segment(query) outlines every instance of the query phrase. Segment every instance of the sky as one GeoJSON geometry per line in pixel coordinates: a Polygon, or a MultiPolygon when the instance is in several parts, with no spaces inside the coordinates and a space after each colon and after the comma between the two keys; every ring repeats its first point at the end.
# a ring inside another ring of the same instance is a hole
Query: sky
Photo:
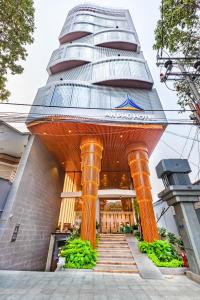
{"type": "MultiPolygon", "coordinates": [[[[74,0],[34,0],[35,11],[35,24],[34,43],[27,47],[28,55],[27,60],[22,63],[24,70],[23,74],[13,76],[9,74],[7,87],[11,93],[9,102],[23,103],[32,104],[38,88],[44,86],[48,77],[46,69],[51,55],[54,50],[59,47],[58,37],[67,15],[68,11],[77,4],[83,4],[89,2],[74,0]]],[[[129,9],[138,34],[142,50],[147,61],[154,80],[154,86],[157,90],[164,109],[181,109],[177,104],[177,98],[176,93],[170,90],[162,83],[160,83],[160,71],[156,64],[156,52],[152,48],[154,41],[154,31],[156,23],[159,18],[159,7],[161,0],[100,0],[90,2],[98,5],[119,8],[129,9]]],[[[154,201],[158,199],[157,194],[164,188],[161,180],[157,178],[155,168],[161,159],[176,158],[180,158],[182,152],[184,158],[189,158],[190,164],[192,171],[190,176],[192,181],[197,180],[200,174],[198,174],[199,156],[199,142],[194,143],[189,139],[185,145],[186,139],[176,136],[171,133],[187,136],[190,132],[190,138],[194,138],[196,131],[194,125],[191,130],[191,126],[177,125],[169,125],[166,131],[173,133],[165,132],[150,158],[150,167],[153,196],[154,201]]],[[[29,108],[18,108],[14,106],[0,105],[0,112],[7,111],[15,111],[28,112],[29,108]]],[[[168,118],[188,118],[188,114],[177,114],[168,111],[166,114],[168,118]]],[[[22,131],[26,131],[25,124],[18,124],[17,128],[22,131]]]]}

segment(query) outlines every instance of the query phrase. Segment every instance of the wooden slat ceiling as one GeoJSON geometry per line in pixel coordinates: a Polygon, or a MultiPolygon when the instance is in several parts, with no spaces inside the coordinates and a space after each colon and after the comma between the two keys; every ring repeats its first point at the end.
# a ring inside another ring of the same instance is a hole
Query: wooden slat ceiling
{"type": "Polygon", "coordinates": [[[127,146],[135,142],[141,142],[146,143],[150,155],[155,147],[165,129],[164,126],[158,125],[127,125],[99,124],[77,123],[59,122],[53,122],[33,123],[29,124],[29,129],[32,133],[37,135],[50,151],[62,165],[66,171],[80,171],[80,141],[83,136],[93,135],[97,135],[102,138],[104,147],[102,162],[102,171],[112,171],[121,172],[129,170],[127,159],[125,154],[127,146]]]}

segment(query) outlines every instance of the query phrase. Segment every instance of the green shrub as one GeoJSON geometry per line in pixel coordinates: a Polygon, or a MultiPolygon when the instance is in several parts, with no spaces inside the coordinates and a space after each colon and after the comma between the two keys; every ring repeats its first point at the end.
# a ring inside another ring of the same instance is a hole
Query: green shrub
{"type": "Polygon", "coordinates": [[[167,241],[163,240],[159,240],[152,243],[144,242],[146,241],[139,242],[139,248],[142,253],[146,253],[151,260],[158,266],[173,267],[178,267],[183,265],[183,262],[181,258],[172,246],[167,241]]]}
{"type": "Polygon", "coordinates": [[[166,241],[164,240],[160,240],[158,241],[154,241],[156,242],[152,243],[153,251],[151,252],[155,253],[155,254],[159,260],[164,261],[170,261],[174,258],[174,250],[170,244],[166,241]]]}
{"type": "Polygon", "coordinates": [[[177,239],[174,233],[169,232],[167,235],[167,238],[169,242],[170,243],[174,245],[177,243],[177,239]]]}
{"type": "Polygon", "coordinates": [[[134,224],[133,226],[133,230],[138,230],[138,224],[134,224]]]}
{"type": "Polygon", "coordinates": [[[161,227],[162,228],[158,228],[158,231],[161,238],[163,238],[167,237],[167,230],[165,228],[161,227]]]}
{"type": "Polygon", "coordinates": [[[183,267],[183,261],[178,259],[173,259],[170,261],[166,261],[164,262],[159,260],[155,254],[153,253],[149,254],[148,255],[148,256],[157,267],[167,267],[172,268],[183,267]]]}
{"type": "Polygon", "coordinates": [[[70,236],[66,241],[66,243],[64,247],[66,247],[71,241],[75,239],[79,239],[80,237],[80,229],[77,229],[73,231],[70,236]]]}
{"type": "Polygon", "coordinates": [[[87,269],[89,269],[93,268],[96,264],[97,257],[96,250],[94,250],[91,246],[89,241],[84,241],[80,239],[75,239],[71,241],[61,250],[60,255],[65,258],[65,268],[87,269]]]}
{"type": "Polygon", "coordinates": [[[138,245],[139,246],[139,250],[143,253],[148,253],[148,252],[150,249],[150,243],[144,241],[140,241],[138,245]]]}
{"type": "Polygon", "coordinates": [[[136,240],[141,240],[140,232],[138,231],[134,231],[134,236],[138,239],[136,240]]]}

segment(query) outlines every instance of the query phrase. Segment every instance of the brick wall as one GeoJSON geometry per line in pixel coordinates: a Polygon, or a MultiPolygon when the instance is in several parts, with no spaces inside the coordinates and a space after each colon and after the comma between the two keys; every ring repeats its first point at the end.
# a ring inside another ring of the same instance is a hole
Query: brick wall
{"type": "Polygon", "coordinates": [[[60,195],[63,185],[63,173],[56,161],[47,150],[40,142],[37,138],[32,136],[27,145],[19,164],[16,177],[9,194],[5,209],[0,219],[0,269],[27,270],[44,270],[46,263],[50,237],[51,232],[55,231],[58,221],[60,206],[60,195]],[[12,235],[16,224],[20,224],[19,231],[15,242],[11,242],[12,235]]]}

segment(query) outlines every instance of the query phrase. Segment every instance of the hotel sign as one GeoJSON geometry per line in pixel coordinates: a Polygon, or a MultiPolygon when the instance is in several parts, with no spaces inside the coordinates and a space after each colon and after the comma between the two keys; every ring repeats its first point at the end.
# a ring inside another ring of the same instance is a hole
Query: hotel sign
{"type": "Polygon", "coordinates": [[[127,113],[115,112],[109,112],[105,114],[105,118],[122,120],[126,119],[124,120],[138,120],[147,121],[151,119],[152,117],[152,115],[142,114],[127,113]]]}
{"type": "Polygon", "coordinates": [[[116,107],[115,106],[115,110],[123,110],[127,112],[108,112],[105,114],[105,118],[123,120],[130,120],[147,121],[151,119],[153,115],[149,115],[140,113],[135,113],[136,112],[141,111],[139,112],[144,112],[144,109],[138,105],[127,95],[127,97],[125,101],[120,105],[116,107]],[[133,112],[134,111],[134,114],[133,112]]]}

